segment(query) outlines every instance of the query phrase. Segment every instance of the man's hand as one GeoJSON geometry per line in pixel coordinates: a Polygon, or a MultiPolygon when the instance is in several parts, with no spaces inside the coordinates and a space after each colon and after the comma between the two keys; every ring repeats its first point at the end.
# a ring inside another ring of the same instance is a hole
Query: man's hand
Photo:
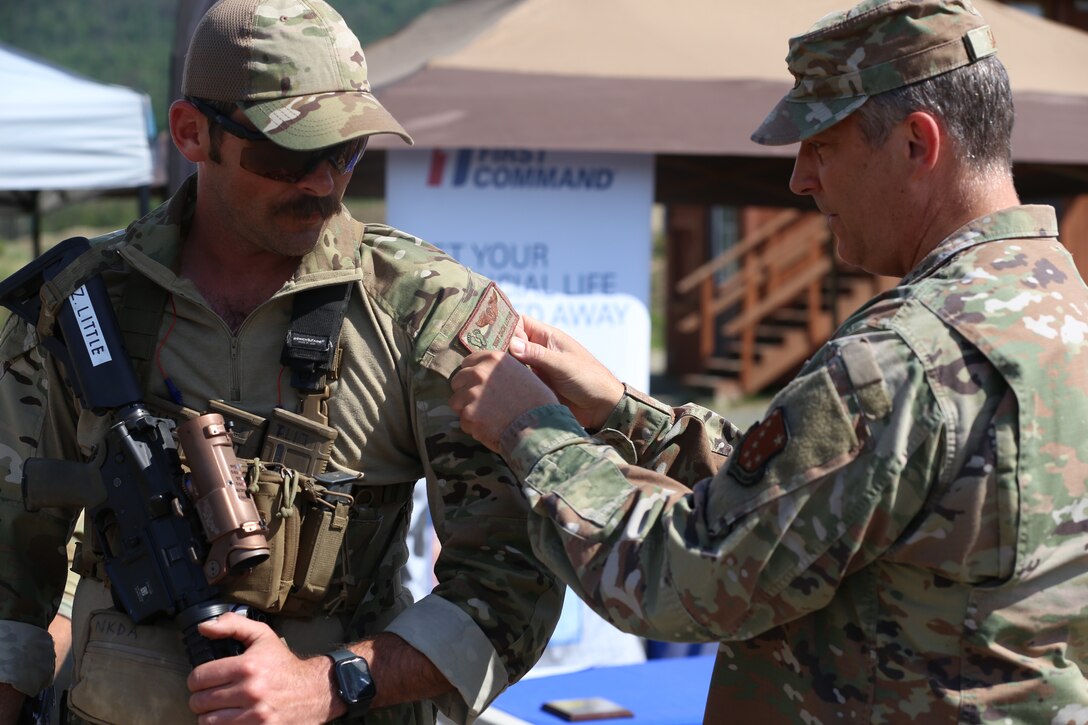
{"type": "MultiPolygon", "coordinates": [[[[249,722],[268,723],[323,723],[343,715],[347,708],[334,689],[331,660],[323,655],[303,659],[292,653],[268,626],[233,613],[199,624],[199,633],[211,639],[234,638],[246,648],[242,654],[202,664],[189,675],[190,707],[202,725],[249,722]]],[[[375,709],[410,701],[431,699],[454,690],[449,682],[424,655],[395,634],[379,633],[374,638],[352,644],[349,648],[368,660],[378,693],[370,706],[375,709]]]]}
{"type": "Polygon", "coordinates": [[[527,343],[516,337],[511,341],[509,352],[516,358],[530,367],[554,392],[562,403],[569,408],[583,427],[593,430],[601,427],[624,394],[624,386],[612,373],[581,345],[566,333],[532,318],[523,316],[522,321],[527,343]]]}
{"type": "Polygon", "coordinates": [[[201,665],[192,671],[187,683],[191,693],[189,708],[197,714],[200,725],[219,725],[225,723],[322,723],[341,715],[345,708],[333,690],[330,660],[325,656],[303,659],[293,654],[268,626],[233,613],[228,613],[198,626],[200,633],[211,639],[234,638],[246,648],[241,655],[216,660],[201,665]]]}
{"type": "Polygon", "coordinates": [[[536,407],[557,403],[556,397],[542,381],[521,363],[504,353],[497,351],[481,351],[472,354],[465,359],[460,370],[451,378],[452,394],[449,402],[454,411],[460,415],[462,429],[493,451],[500,452],[499,439],[508,426],[520,415],[536,407]]]}

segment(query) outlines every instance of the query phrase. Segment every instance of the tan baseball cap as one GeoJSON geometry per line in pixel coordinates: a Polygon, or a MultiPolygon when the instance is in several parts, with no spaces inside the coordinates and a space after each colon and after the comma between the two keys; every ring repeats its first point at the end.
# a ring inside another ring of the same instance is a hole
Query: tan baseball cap
{"type": "Polygon", "coordinates": [[[359,41],[338,12],[322,0],[221,0],[209,9],[195,30],[186,57],[182,85],[183,95],[210,100],[236,103],[255,126],[277,144],[295,150],[319,149],[357,137],[385,133],[396,134],[412,145],[412,138],[371,93],[366,62],[359,41]]]}
{"type": "Polygon", "coordinates": [[[989,26],[968,0],[865,0],[850,10],[833,13],[818,21],[807,33],[790,39],[786,63],[795,80],[794,88],[784,96],[750,138],[763,145],[783,145],[798,142],[820,132],[846,118],[873,95],[918,82],[966,65],[996,53],[996,44],[989,26]]]}

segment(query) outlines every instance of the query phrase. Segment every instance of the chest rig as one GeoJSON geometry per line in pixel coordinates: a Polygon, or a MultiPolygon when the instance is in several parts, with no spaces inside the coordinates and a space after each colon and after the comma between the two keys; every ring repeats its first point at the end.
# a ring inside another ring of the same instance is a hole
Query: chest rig
{"type": "MultiPolygon", "coordinates": [[[[351,571],[361,563],[349,550],[375,545],[373,555],[363,556],[363,568],[369,568],[400,520],[407,516],[413,484],[361,486],[355,474],[327,470],[337,430],[328,425],[329,381],[335,379],[340,361],[339,337],[354,283],[306,289],[294,295],[292,315],[279,361],[291,372],[290,382],[299,397],[297,412],[277,407],[267,419],[218,400],[207,401],[208,412],[221,413],[227,422],[238,458],[246,464],[248,488],[268,529],[269,558],[246,574],[230,575],[219,583],[224,598],[272,614],[298,618],[349,611],[362,599],[371,583],[372,571],[351,571]],[[390,526],[351,526],[355,504],[387,511],[378,517],[390,526]],[[366,531],[365,542],[359,538],[360,529],[366,531]]],[[[146,388],[152,369],[168,292],[141,274],[129,274],[116,309],[125,345],[142,385],[146,388]]],[[[101,558],[94,543],[78,552],[73,568],[83,576],[105,580],[101,558]]],[[[149,397],[149,406],[161,408],[160,413],[179,422],[201,414],[174,402],[149,397]]],[[[71,274],[73,281],[111,266],[108,254],[101,254],[91,263],[82,263],[80,273],[71,274]]]]}

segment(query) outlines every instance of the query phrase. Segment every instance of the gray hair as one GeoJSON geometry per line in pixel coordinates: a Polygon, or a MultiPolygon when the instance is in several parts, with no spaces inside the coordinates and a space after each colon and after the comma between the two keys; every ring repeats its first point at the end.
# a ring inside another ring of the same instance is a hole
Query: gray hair
{"type": "Polygon", "coordinates": [[[1011,138],[1014,116],[1012,95],[1006,70],[995,55],[974,63],[916,83],[872,96],[856,112],[861,132],[867,143],[874,148],[883,145],[894,126],[914,111],[929,111],[938,117],[964,163],[977,171],[1012,171],[1011,138]]]}

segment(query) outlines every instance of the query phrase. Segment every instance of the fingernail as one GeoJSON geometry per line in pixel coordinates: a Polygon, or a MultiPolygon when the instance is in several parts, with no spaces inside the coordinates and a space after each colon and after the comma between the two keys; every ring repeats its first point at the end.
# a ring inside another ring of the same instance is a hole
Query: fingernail
{"type": "Polygon", "coordinates": [[[525,344],[524,340],[515,337],[511,341],[509,345],[509,351],[515,355],[523,353],[525,350],[525,344]]]}

